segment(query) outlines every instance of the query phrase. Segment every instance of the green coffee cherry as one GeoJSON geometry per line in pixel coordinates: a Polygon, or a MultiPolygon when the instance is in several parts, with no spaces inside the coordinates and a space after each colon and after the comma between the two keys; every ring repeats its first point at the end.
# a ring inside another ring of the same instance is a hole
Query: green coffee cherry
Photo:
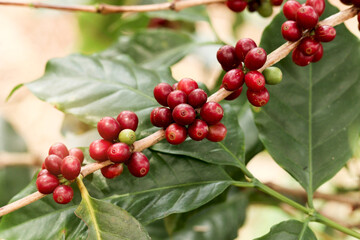
{"type": "Polygon", "coordinates": [[[279,68],[275,67],[268,67],[261,73],[263,74],[265,78],[266,84],[273,85],[275,85],[281,82],[282,80],[282,72],[279,68]]]}
{"type": "Polygon", "coordinates": [[[126,144],[130,145],[134,143],[136,140],[136,135],[134,131],[130,129],[124,129],[120,132],[119,137],[119,141],[126,144]]]}
{"type": "Polygon", "coordinates": [[[261,2],[261,4],[259,8],[257,10],[259,14],[263,17],[270,17],[272,15],[273,11],[272,5],[271,5],[270,1],[263,1],[265,2],[261,2]]]}

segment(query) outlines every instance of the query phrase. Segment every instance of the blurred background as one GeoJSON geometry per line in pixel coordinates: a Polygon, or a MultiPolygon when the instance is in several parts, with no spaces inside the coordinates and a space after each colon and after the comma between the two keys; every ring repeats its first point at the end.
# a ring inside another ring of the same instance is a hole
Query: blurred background
{"type": "MultiPolygon", "coordinates": [[[[20,88],[7,102],[6,98],[15,86],[35,80],[43,75],[46,63],[49,59],[66,56],[72,53],[90,54],[104,49],[112,44],[119,35],[126,34],[126,28],[121,21],[125,18],[132,19],[132,14],[104,16],[88,13],[73,13],[51,10],[4,6],[0,6],[0,103],[0,206],[5,205],[9,199],[29,183],[33,174],[41,165],[46,156],[50,145],[56,142],[64,142],[69,148],[87,145],[96,138],[96,132],[90,131],[80,123],[69,118],[49,104],[41,101],[29,92],[25,87],[20,88]]],[[[272,19],[262,18],[256,13],[244,12],[238,15],[232,12],[222,4],[214,4],[207,7],[216,33],[223,41],[234,44],[241,37],[251,37],[259,44],[262,31],[272,19]]],[[[216,49],[207,49],[207,52],[199,52],[186,57],[172,68],[174,78],[178,80],[184,77],[190,77],[205,84],[210,88],[214,86],[216,78],[222,70],[216,60],[216,49]]],[[[254,203],[248,210],[245,225],[239,231],[239,239],[246,240],[264,235],[272,225],[287,219],[298,214],[286,205],[278,208],[254,203]],[[261,225],[256,224],[261,217],[261,225]]],[[[299,185],[268,156],[267,152],[261,152],[249,164],[250,169],[258,179],[289,189],[300,189],[299,185]]],[[[317,200],[316,204],[325,215],[345,225],[360,226],[360,213],[347,204],[342,204],[317,200]]],[[[319,191],[330,194],[335,188],[358,189],[360,168],[359,162],[354,159],[349,163],[349,167],[341,171],[328,183],[321,187],[319,191]]],[[[195,29],[200,38],[213,38],[211,26],[204,22],[198,22],[193,26],[188,26],[195,29]]],[[[48,3],[67,4],[93,4],[95,1],[48,1],[48,3]]],[[[355,35],[360,36],[355,18],[345,24],[355,35]]],[[[343,239],[343,235],[333,238],[324,234],[317,236],[321,239],[343,239]]],[[[347,7],[333,0],[332,3],[342,9],[347,7]]],[[[315,224],[313,228],[322,230],[323,226],[315,224]]],[[[354,199],[360,199],[358,195],[354,195],[354,199]]]]}

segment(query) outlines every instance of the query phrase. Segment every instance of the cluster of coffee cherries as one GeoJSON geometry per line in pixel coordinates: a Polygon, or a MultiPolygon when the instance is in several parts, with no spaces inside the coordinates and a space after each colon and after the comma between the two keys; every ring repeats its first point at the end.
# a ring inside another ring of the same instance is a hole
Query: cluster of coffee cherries
{"type": "Polygon", "coordinates": [[[283,38],[288,41],[296,41],[302,38],[304,33],[308,34],[300,42],[300,44],[292,51],[292,59],[294,63],[300,66],[305,66],[313,62],[319,61],[323,55],[323,47],[321,42],[330,42],[336,37],[336,31],[332,26],[326,25],[318,25],[318,21],[325,9],[325,0],[307,0],[303,5],[294,0],[290,0],[285,3],[283,7],[283,14],[288,20],[282,24],[281,30],[283,38]]]}
{"type": "Polygon", "coordinates": [[[113,162],[113,164],[102,168],[101,172],[103,176],[110,179],[119,176],[123,171],[123,164],[125,164],[132,175],[136,177],[143,177],[148,173],[150,165],[147,157],[141,152],[132,152],[131,146],[136,140],[136,136],[135,132],[138,125],[138,117],[134,112],[128,111],[122,111],[117,117],[116,119],[108,116],[101,119],[97,124],[97,129],[99,134],[102,138],[92,142],[89,147],[89,153],[91,158],[99,162],[109,160],[113,162]]]}
{"type": "Polygon", "coordinates": [[[188,134],[194,141],[200,141],[206,138],[211,141],[216,142],[221,141],[225,138],[227,131],[225,125],[220,122],[223,117],[224,113],[223,109],[219,103],[215,102],[207,102],[207,95],[205,91],[199,88],[197,82],[189,78],[184,78],[172,86],[167,83],[159,83],[154,89],[154,97],[163,107],[157,107],[152,110],[150,117],[151,122],[154,126],[166,129],[165,132],[166,140],[171,144],[176,145],[184,142],[188,134]],[[199,111],[200,118],[197,116],[199,111]]]}
{"type": "Polygon", "coordinates": [[[229,91],[234,91],[225,100],[232,100],[238,97],[242,91],[242,85],[245,83],[248,88],[247,91],[247,97],[249,102],[256,107],[264,106],[269,100],[269,94],[264,84],[278,84],[282,79],[282,75],[281,70],[275,67],[272,67],[265,69],[264,74],[258,71],[266,62],[267,56],[266,52],[263,48],[257,47],[256,43],[251,38],[243,38],[236,43],[235,47],[228,45],[222,46],[217,52],[217,59],[226,73],[223,78],[221,87],[223,87],[229,91]]]}
{"type": "Polygon", "coordinates": [[[54,201],[60,204],[67,204],[72,200],[73,196],[73,189],[69,185],[80,173],[81,169],[81,165],[83,161],[84,157],[83,153],[79,148],[74,148],[69,150],[63,143],[56,143],[51,146],[49,150],[49,154],[46,158],[42,166],[42,169],[38,174],[36,182],[36,185],[39,192],[44,194],[48,194],[52,193],[54,201]]]}
{"type": "Polygon", "coordinates": [[[250,1],[244,0],[227,0],[226,3],[227,7],[231,10],[235,12],[241,12],[245,10],[245,8],[247,8],[249,12],[253,12],[257,11],[262,17],[269,17],[272,15],[273,11],[273,6],[279,6],[282,4],[283,0],[248,0],[250,1]]]}

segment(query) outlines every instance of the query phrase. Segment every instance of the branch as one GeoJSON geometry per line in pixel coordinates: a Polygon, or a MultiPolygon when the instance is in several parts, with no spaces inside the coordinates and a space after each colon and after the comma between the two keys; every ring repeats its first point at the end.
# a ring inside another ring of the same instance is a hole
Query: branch
{"type": "Polygon", "coordinates": [[[85,12],[103,14],[112,14],[128,12],[145,12],[165,10],[170,10],[179,11],[191,7],[201,5],[224,2],[226,0],[188,0],[184,1],[175,1],[156,4],[141,5],[123,6],[103,4],[96,5],[92,6],[88,5],[78,5],[68,6],[52,4],[48,4],[39,2],[33,2],[9,1],[0,1],[0,5],[13,6],[31,7],[36,8],[51,9],[55,10],[77,12],[85,12]]]}
{"type": "Polygon", "coordinates": [[[9,166],[41,166],[42,162],[42,160],[37,156],[33,154],[29,153],[15,153],[4,152],[0,153],[0,168],[6,167],[9,166]]]}
{"type": "MultiPolygon", "coordinates": [[[[268,58],[264,66],[259,72],[274,64],[287,56],[298,44],[300,40],[296,42],[288,42],[284,44],[270,54],[269,53],[268,58]]],[[[165,138],[165,130],[158,130],[158,131],[141,140],[137,141],[133,144],[133,151],[141,151],[155,144],[165,138]]],[[[348,9],[340,12],[327,18],[318,24],[326,24],[334,26],[339,24],[353,17],[357,14],[358,8],[352,7],[348,9]]],[[[42,194],[40,198],[34,198],[33,195],[38,195],[42,193],[36,192],[18,201],[0,208],[0,216],[9,213],[27,205],[43,197],[42,194]]],[[[82,168],[81,173],[84,177],[103,167],[110,165],[112,161],[108,161],[92,163],[87,165],[82,168]]],[[[208,101],[214,101],[219,102],[232,93],[222,88],[208,98],[208,101]]],[[[10,3],[2,1],[0,1],[0,5],[6,3],[9,5],[14,5],[14,2],[10,3]]],[[[297,208],[303,208],[303,211],[308,211],[309,210],[301,205],[297,208]]],[[[197,3],[211,2],[209,1],[211,0],[205,1],[196,0],[197,3]]],[[[184,2],[176,2],[176,4],[182,3],[185,4],[185,0],[184,2]]],[[[23,5],[23,3],[16,2],[19,5],[23,5]]],[[[189,0],[188,2],[194,2],[189,0]]]]}

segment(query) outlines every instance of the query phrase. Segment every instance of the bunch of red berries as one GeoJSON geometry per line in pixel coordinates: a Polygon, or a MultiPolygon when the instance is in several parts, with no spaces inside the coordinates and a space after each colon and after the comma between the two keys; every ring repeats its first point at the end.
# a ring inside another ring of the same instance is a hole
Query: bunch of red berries
{"type": "Polygon", "coordinates": [[[305,66],[313,62],[319,61],[323,55],[323,47],[321,42],[330,42],[336,37],[336,31],[332,26],[322,25],[317,26],[319,18],[325,10],[325,0],[307,0],[305,4],[303,5],[294,0],[290,0],[283,5],[283,12],[288,21],[284,22],[281,29],[283,38],[288,41],[297,41],[303,36],[305,29],[309,35],[300,41],[300,44],[293,50],[292,59],[294,63],[300,66],[305,66]]]}
{"type": "Polygon", "coordinates": [[[272,15],[273,11],[273,6],[279,6],[282,4],[283,0],[248,0],[250,1],[244,0],[227,0],[226,3],[227,7],[231,10],[235,12],[240,12],[244,11],[247,6],[248,11],[253,12],[257,11],[262,17],[268,17],[272,15]]]}
{"type": "Polygon", "coordinates": [[[74,148],[69,151],[65,145],[61,143],[56,143],[51,146],[49,150],[49,154],[46,158],[43,164],[43,168],[39,173],[37,177],[36,184],[37,188],[40,193],[47,194],[53,193],[53,198],[56,202],[60,204],[64,204],[68,203],[72,200],[73,196],[73,189],[69,185],[80,173],[81,169],[81,165],[83,161],[84,157],[83,153],[79,148],[74,148]]]}
{"type": "Polygon", "coordinates": [[[225,125],[220,122],[223,117],[224,111],[220,104],[213,102],[207,102],[207,95],[205,91],[199,88],[197,82],[189,78],[184,78],[172,86],[167,83],[159,83],[154,89],[154,96],[158,103],[165,107],[157,107],[151,112],[150,119],[154,126],[166,129],[165,133],[167,141],[171,144],[177,145],[185,141],[188,134],[194,141],[200,141],[206,138],[211,141],[217,142],[221,141],[225,138],[227,131],[225,125]],[[201,119],[197,118],[197,108],[201,108],[199,109],[201,119]]]}
{"type": "Polygon", "coordinates": [[[108,160],[112,161],[114,164],[105,167],[101,169],[102,175],[107,178],[114,178],[120,175],[123,171],[123,164],[125,164],[132,175],[136,177],[143,177],[148,173],[150,165],[147,157],[142,152],[133,152],[130,146],[136,141],[136,136],[135,132],[138,125],[138,117],[134,112],[128,111],[123,111],[118,115],[116,119],[111,117],[105,117],[100,120],[97,125],[98,132],[103,139],[99,139],[92,142],[89,147],[90,157],[99,162],[102,162],[108,160]]]}

